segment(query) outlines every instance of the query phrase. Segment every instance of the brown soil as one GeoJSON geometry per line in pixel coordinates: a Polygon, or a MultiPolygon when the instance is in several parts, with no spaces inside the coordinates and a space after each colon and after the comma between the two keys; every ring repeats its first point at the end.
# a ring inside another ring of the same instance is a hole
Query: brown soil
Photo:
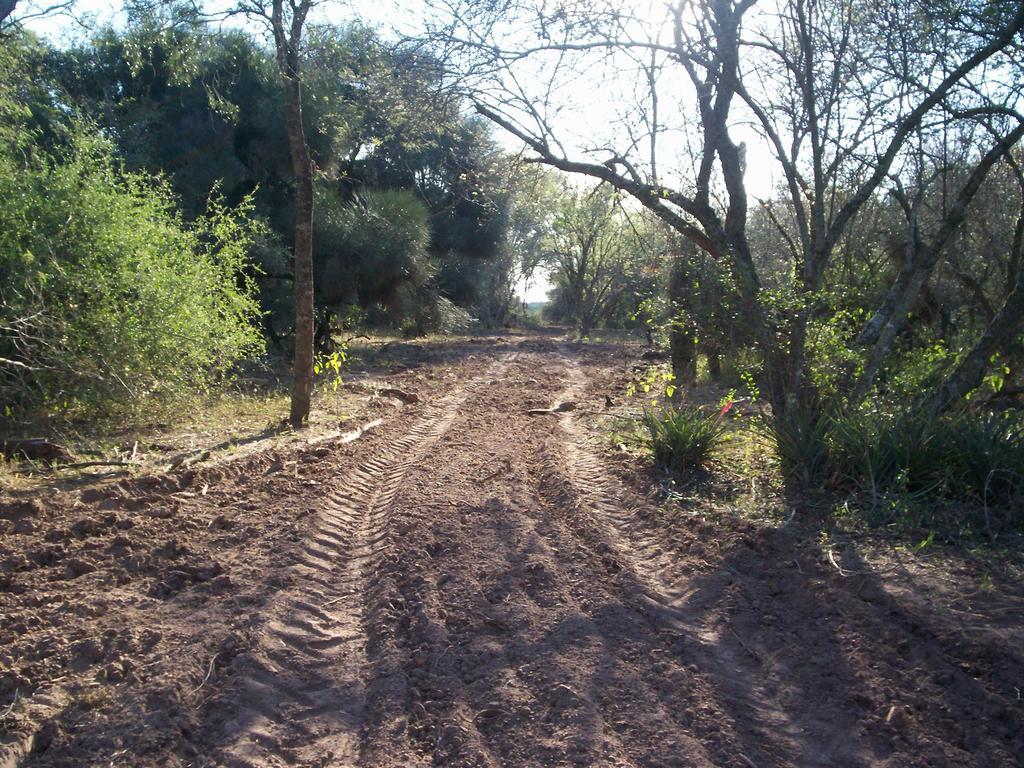
{"type": "Polygon", "coordinates": [[[1024,765],[1024,642],[1021,584],[968,564],[879,548],[830,548],[823,533],[808,526],[746,523],[711,504],[666,505],[625,455],[607,452],[596,438],[608,393],[619,402],[626,374],[640,351],[623,345],[573,345],[543,336],[459,341],[406,392],[418,395],[358,440],[261,451],[221,465],[97,486],[7,497],[0,505],[0,766],[1003,766],[1024,765]]]}

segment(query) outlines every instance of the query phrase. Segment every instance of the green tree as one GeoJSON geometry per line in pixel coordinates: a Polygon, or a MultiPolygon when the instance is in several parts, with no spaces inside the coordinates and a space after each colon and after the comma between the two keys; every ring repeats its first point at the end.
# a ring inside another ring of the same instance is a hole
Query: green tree
{"type": "Polygon", "coordinates": [[[547,259],[555,285],[556,306],[551,308],[572,322],[581,336],[588,336],[597,325],[609,317],[629,285],[629,277],[639,269],[642,258],[642,244],[637,240],[635,230],[630,227],[622,210],[618,193],[605,184],[594,188],[567,192],[552,223],[552,231],[547,248],[547,259]]]}
{"type": "Polygon", "coordinates": [[[240,359],[258,350],[260,338],[252,323],[258,314],[252,284],[246,277],[248,247],[259,230],[250,220],[251,204],[246,199],[231,210],[213,196],[202,215],[186,225],[166,183],[122,169],[110,142],[67,110],[41,62],[43,49],[30,35],[10,38],[0,52],[0,191],[6,203],[0,211],[0,271],[6,278],[0,289],[0,390],[9,409],[92,407],[201,389],[227,372],[240,359]]]}

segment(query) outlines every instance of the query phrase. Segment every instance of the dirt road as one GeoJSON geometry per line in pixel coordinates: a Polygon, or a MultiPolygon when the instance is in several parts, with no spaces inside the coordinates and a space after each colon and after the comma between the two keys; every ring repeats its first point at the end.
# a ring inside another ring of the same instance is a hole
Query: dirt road
{"type": "Polygon", "coordinates": [[[619,395],[635,350],[613,345],[574,346],[558,339],[508,337],[462,342],[426,370],[417,402],[356,442],[322,444],[294,454],[263,453],[229,465],[41,498],[10,500],[4,505],[0,705],[5,733],[1,765],[236,766],[1007,766],[1024,764],[1024,669],[1019,592],[1000,588],[962,600],[961,591],[907,570],[887,571],[822,550],[813,532],[666,512],[637,476],[607,453],[592,428],[608,394],[619,395]],[[568,400],[578,407],[558,414],[527,414],[568,400]]]}

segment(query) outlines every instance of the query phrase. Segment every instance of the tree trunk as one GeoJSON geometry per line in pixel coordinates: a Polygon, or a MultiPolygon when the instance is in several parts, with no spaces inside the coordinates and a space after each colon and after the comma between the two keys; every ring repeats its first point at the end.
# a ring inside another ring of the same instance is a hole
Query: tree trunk
{"type": "Polygon", "coordinates": [[[296,317],[290,421],[293,427],[301,427],[309,418],[313,382],[314,320],[314,297],[312,243],[313,213],[313,175],[312,164],[302,124],[301,89],[297,62],[292,71],[283,73],[287,130],[292,167],[296,186],[294,249],[294,298],[296,317]]]}
{"type": "Polygon", "coordinates": [[[720,381],[721,377],[721,356],[720,351],[717,346],[707,345],[706,353],[708,364],[708,373],[711,380],[716,383],[720,381]]]}
{"type": "Polygon", "coordinates": [[[13,14],[16,8],[18,0],[0,0],[0,22],[4,21],[13,14]]]}
{"type": "Polygon", "coordinates": [[[1024,322],[1024,272],[1020,272],[1013,289],[991,323],[976,344],[946,379],[931,398],[931,410],[936,413],[948,408],[980,385],[988,368],[993,355],[1005,351],[1018,335],[1024,322]]]}
{"type": "Polygon", "coordinates": [[[326,306],[322,305],[319,308],[314,305],[314,353],[321,355],[330,355],[334,350],[332,322],[333,314],[326,306]]]}
{"type": "Polygon", "coordinates": [[[896,282],[887,295],[885,300],[858,336],[855,344],[873,344],[864,372],[854,387],[849,405],[856,405],[866,397],[896,338],[906,325],[909,313],[938,263],[948,242],[966,218],[969,206],[991,168],[1024,136],[1023,123],[995,144],[977,163],[942,222],[933,240],[927,244],[919,243],[913,221],[909,238],[910,252],[896,282]]]}
{"type": "Polygon", "coordinates": [[[674,399],[678,399],[682,389],[695,383],[697,358],[696,333],[692,323],[686,320],[688,304],[692,287],[685,257],[680,256],[675,259],[670,272],[668,289],[670,302],[673,309],[670,325],[669,338],[671,367],[677,394],[674,399]]]}
{"type": "Polygon", "coordinates": [[[677,391],[694,384],[696,380],[697,357],[696,352],[696,336],[692,327],[687,323],[673,323],[670,335],[670,344],[672,371],[677,391]]]}

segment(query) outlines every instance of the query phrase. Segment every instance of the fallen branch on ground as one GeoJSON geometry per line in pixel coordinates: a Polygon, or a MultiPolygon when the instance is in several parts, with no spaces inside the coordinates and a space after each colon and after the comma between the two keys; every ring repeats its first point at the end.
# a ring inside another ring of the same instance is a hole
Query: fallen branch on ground
{"type": "Polygon", "coordinates": [[[503,463],[503,467],[501,467],[479,481],[481,483],[487,482],[496,477],[504,472],[511,472],[512,468],[511,459],[505,459],[503,463]]]}
{"type": "Polygon", "coordinates": [[[414,393],[410,393],[393,387],[379,389],[379,395],[396,398],[407,404],[413,404],[419,402],[419,396],[414,393]]]}
{"type": "Polygon", "coordinates": [[[204,450],[197,452],[193,452],[180,456],[173,460],[165,469],[165,471],[170,471],[182,466],[187,468],[197,463],[208,460],[212,453],[208,450],[204,450]]]}
{"type": "Polygon", "coordinates": [[[573,401],[566,401],[548,409],[540,408],[530,409],[525,412],[529,415],[544,415],[561,413],[575,410],[577,408],[577,404],[573,401]]]}
{"type": "Polygon", "coordinates": [[[217,657],[217,654],[214,654],[210,661],[206,675],[200,685],[191,691],[189,695],[193,695],[203,688],[210,678],[212,674],[217,657]]]}
{"type": "Polygon", "coordinates": [[[896,570],[899,566],[895,565],[885,568],[873,569],[858,571],[847,570],[841,567],[836,560],[831,547],[826,549],[828,559],[842,577],[857,576],[876,575],[890,572],[896,570]]]}

